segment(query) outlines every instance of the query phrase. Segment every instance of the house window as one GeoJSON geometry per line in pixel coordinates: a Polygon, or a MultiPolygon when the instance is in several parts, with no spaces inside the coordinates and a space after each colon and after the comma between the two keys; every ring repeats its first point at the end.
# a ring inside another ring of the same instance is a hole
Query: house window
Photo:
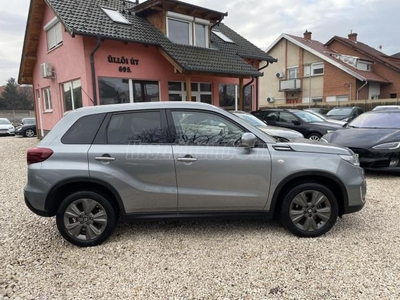
{"type": "Polygon", "coordinates": [[[232,44],[236,43],[224,34],[221,32],[217,30],[212,30],[213,33],[218,37],[224,41],[228,43],[234,43],[232,44]]]}
{"type": "MultiPolygon", "coordinates": [[[[191,101],[201,102],[206,103],[212,104],[212,83],[191,83],[191,93],[192,97],[191,101]]],[[[169,101],[187,101],[186,88],[186,82],[169,82],[169,101]]]]}
{"type": "Polygon", "coordinates": [[[125,24],[132,24],[121,14],[120,14],[118,10],[114,9],[101,7],[101,8],[105,14],[106,13],[109,18],[115,22],[125,24]]]}
{"type": "Polygon", "coordinates": [[[297,79],[298,77],[298,67],[290,67],[292,68],[288,68],[287,73],[288,71],[288,79],[297,79]]]}
{"type": "Polygon", "coordinates": [[[171,41],[178,44],[191,45],[202,47],[209,47],[209,30],[208,30],[210,22],[206,20],[172,12],[167,12],[167,35],[171,41]]]}
{"type": "Polygon", "coordinates": [[[78,108],[82,107],[82,97],[81,84],[81,80],[79,79],[77,80],[72,81],[62,84],[62,90],[63,94],[64,106],[65,111],[74,110],[78,108]]]}
{"type": "Polygon", "coordinates": [[[371,71],[372,64],[370,62],[366,62],[364,61],[358,60],[357,64],[357,68],[358,70],[367,71],[371,71]]]}
{"type": "Polygon", "coordinates": [[[62,39],[62,25],[60,21],[59,21],[57,17],[55,17],[43,27],[46,32],[48,49],[49,51],[57,47],[62,44],[63,40],[62,39]]]}
{"type": "Polygon", "coordinates": [[[391,93],[390,96],[391,99],[393,99],[397,98],[397,93],[391,93]]]}
{"type": "Polygon", "coordinates": [[[160,101],[159,88],[159,83],[156,81],[136,81],[131,79],[111,78],[99,78],[99,85],[100,103],[101,105],[114,104],[128,103],[141,102],[149,102],[160,101]]]}
{"type": "Polygon", "coordinates": [[[322,75],[324,74],[324,63],[312,63],[314,64],[304,66],[304,77],[306,77],[322,75]]]}
{"type": "Polygon", "coordinates": [[[52,111],[52,107],[51,92],[50,87],[48,87],[43,89],[43,93],[44,109],[45,112],[50,112],[52,111]]]}
{"type": "MultiPolygon", "coordinates": [[[[227,110],[243,110],[239,105],[239,86],[230,84],[219,84],[219,106],[227,110]]],[[[247,86],[245,90],[245,95],[244,99],[245,103],[245,111],[251,111],[252,107],[252,86],[247,86]]]]}

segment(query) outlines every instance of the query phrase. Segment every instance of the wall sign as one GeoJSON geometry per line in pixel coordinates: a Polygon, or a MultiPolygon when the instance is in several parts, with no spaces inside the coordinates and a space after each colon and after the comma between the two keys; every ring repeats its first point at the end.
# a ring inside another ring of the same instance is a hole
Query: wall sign
{"type": "Polygon", "coordinates": [[[111,63],[123,65],[129,65],[127,66],[120,66],[118,69],[119,72],[124,73],[132,73],[131,67],[129,66],[135,66],[139,65],[139,60],[132,57],[131,59],[123,57],[125,56],[119,57],[114,57],[110,55],[108,57],[108,62],[111,63]]]}

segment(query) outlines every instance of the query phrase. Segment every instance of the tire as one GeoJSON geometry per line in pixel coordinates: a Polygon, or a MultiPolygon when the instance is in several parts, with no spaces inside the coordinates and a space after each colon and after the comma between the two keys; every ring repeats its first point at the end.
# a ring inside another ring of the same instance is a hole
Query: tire
{"type": "Polygon", "coordinates": [[[311,140],[314,140],[319,141],[321,138],[323,136],[318,133],[312,133],[310,134],[309,134],[307,138],[311,140]]]}
{"type": "Polygon", "coordinates": [[[99,245],[108,239],[114,230],[117,222],[116,211],[111,203],[104,197],[94,191],[79,191],[67,196],[62,202],[56,215],[56,221],[58,229],[61,235],[70,243],[80,247],[87,247],[99,245]]]}
{"type": "Polygon", "coordinates": [[[32,129],[26,129],[24,132],[24,136],[27,137],[34,137],[35,135],[35,131],[32,129]]]}
{"type": "Polygon", "coordinates": [[[302,183],[292,188],[286,195],[282,203],[281,220],[285,228],[297,236],[302,237],[317,237],[322,235],[329,231],[332,228],[336,221],[338,216],[338,205],[337,200],[333,193],[326,186],[319,184],[309,182],[311,183],[302,183]]]}

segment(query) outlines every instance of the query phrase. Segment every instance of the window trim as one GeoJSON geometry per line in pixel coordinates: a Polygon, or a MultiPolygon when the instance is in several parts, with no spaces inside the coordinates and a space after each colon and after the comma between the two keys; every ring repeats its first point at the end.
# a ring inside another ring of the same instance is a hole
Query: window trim
{"type": "Polygon", "coordinates": [[[55,17],[49,21],[43,28],[44,31],[46,31],[47,51],[50,52],[59,47],[63,44],[63,26],[60,20],[56,17],[55,17]],[[55,41],[54,45],[49,45],[49,34],[53,34],[55,35],[54,40],[55,41]],[[59,31],[60,36],[60,40],[57,40],[57,32],[58,24],[60,27],[59,31]]]}
{"type": "Polygon", "coordinates": [[[124,24],[129,25],[132,23],[124,17],[117,9],[108,7],[100,7],[103,12],[108,16],[110,20],[116,23],[124,24]],[[117,13],[117,15],[114,14],[117,13]]]}
{"type": "MultiPolygon", "coordinates": [[[[196,100],[198,95],[200,101],[195,101],[197,102],[201,102],[201,95],[211,95],[211,101],[213,104],[214,100],[213,87],[213,83],[211,82],[191,82],[191,84],[197,84],[198,88],[198,91],[191,91],[192,97],[196,95],[196,100]],[[211,86],[211,91],[201,91],[201,84],[210,84],[211,86]]],[[[169,100],[169,95],[177,95],[181,96],[182,100],[182,102],[190,102],[192,101],[187,99],[187,88],[185,91],[184,86],[186,82],[178,81],[168,81],[168,86],[170,82],[171,83],[180,83],[181,87],[181,91],[176,91],[174,90],[170,91],[168,87],[168,98],[169,100]]]]}
{"type": "Polygon", "coordinates": [[[297,66],[291,66],[293,67],[288,67],[287,70],[287,79],[290,80],[299,79],[299,67],[297,66]],[[297,70],[297,72],[295,72],[295,76],[294,78],[290,78],[290,70],[297,70]]]}
{"type": "Polygon", "coordinates": [[[71,85],[71,91],[70,89],[71,95],[71,99],[72,111],[76,109],[75,106],[75,104],[73,92],[74,88],[73,87],[73,82],[78,81],[79,79],[80,83],[81,93],[82,106],[78,107],[79,108],[84,107],[83,102],[83,95],[82,82],[81,78],[76,78],[78,79],[74,79],[61,83],[62,98],[63,104],[64,112],[68,111],[66,107],[66,102],[64,96],[64,85],[69,84],[71,85]]]}
{"type": "Polygon", "coordinates": [[[46,87],[42,89],[43,109],[44,114],[45,113],[49,113],[53,111],[52,104],[51,90],[50,86],[46,87]]]}

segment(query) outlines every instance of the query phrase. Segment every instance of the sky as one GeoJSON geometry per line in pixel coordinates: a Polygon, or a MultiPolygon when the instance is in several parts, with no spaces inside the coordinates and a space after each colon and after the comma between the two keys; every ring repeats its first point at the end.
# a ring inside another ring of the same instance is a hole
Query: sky
{"type": "MultiPolygon", "coordinates": [[[[222,21],[264,51],[283,33],[302,36],[305,30],[312,31],[312,38],[324,43],[335,35],[346,37],[351,31],[358,34],[358,40],[377,49],[381,46],[384,53],[390,55],[400,52],[400,0],[394,0],[267,0],[184,0],[186,2],[222,12],[228,12],[228,16],[222,21]]],[[[30,0],[0,0],[0,85],[5,85],[10,77],[18,78],[23,43],[30,0]]]]}

